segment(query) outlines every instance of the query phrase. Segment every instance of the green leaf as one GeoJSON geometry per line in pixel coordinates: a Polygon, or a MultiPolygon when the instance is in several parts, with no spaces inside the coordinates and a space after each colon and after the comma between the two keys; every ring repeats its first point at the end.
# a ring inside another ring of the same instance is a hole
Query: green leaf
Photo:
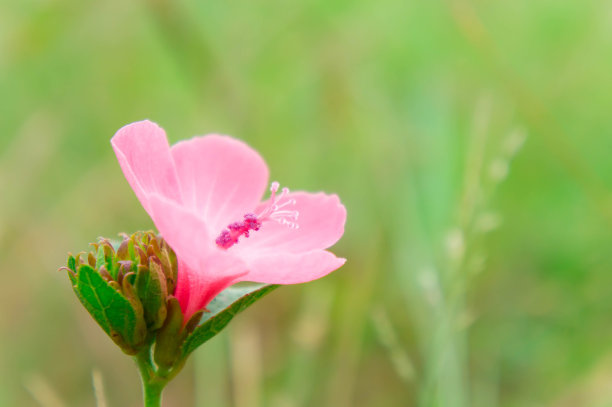
{"type": "Polygon", "coordinates": [[[182,350],[183,357],[186,357],[198,347],[219,333],[231,320],[234,316],[247,308],[261,298],[278,287],[280,285],[251,285],[245,286],[234,286],[225,290],[215,297],[207,307],[208,312],[204,313],[200,324],[186,339],[183,345],[182,350]]]}
{"type": "Polygon", "coordinates": [[[77,274],[76,283],[73,287],[77,296],[84,306],[96,321],[113,340],[127,353],[131,354],[136,352],[138,346],[142,345],[147,330],[141,328],[144,323],[142,313],[137,312],[126,297],[115,289],[96,271],[88,265],[82,265],[79,269],[77,274]]]}
{"type": "Polygon", "coordinates": [[[167,295],[166,278],[159,264],[155,260],[150,260],[148,268],[144,266],[139,266],[135,284],[137,295],[140,299],[144,312],[145,321],[149,329],[154,330],[159,329],[164,322],[166,315],[166,299],[167,295]]]}
{"type": "Polygon", "coordinates": [[[76,269],[76,259],[73,255],[69,255],[67,263],[68,270],[67,271],[68,276],[71,282],[73,287],[77,284],[76,277],[77,270],[76,269]]]}
{"type": "Polygon", "coordinates": [[[74,272],[76,273],[77,272],[76,267],[76,259],[74,256],[70,255],[69,255],[67,263],[68,268],[74,272]]]}

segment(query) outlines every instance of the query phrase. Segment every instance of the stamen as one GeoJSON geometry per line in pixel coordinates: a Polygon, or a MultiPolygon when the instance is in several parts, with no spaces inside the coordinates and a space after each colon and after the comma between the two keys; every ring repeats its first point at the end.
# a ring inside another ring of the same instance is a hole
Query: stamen
{"type": "Polygon", "coordinates": [[[224,249],[227,249],[237,243],[241,235],[248,238],[251,231],[258,231],[264,222],[269,221],[273,221],[286,226],[292,229],[298,229],[299,225],[297,222],[299,215],[299,211],[283,209],[288,206],[297,204],[295,199],[285,199],[290,192],[288,188],[284,187],[278,197],[276,194],[281,186],[277,181],[271,183],[270,192],[270,203],[257,215],[250,213],[244,215],[244,220],[239,222],[234,222],[221,232],[215,241],[218,246],[224,249]]]}
{"type": "Polygon", "coordinates": [[[271,186],[271,194],[270,198],[271,204],[266,207],[258,216],[258,219],[262,222],[268,220],[273,220],[279,223],[294,229],[300,228],[296,221],[299,215],[299,211],[280,210],[290,205],[296,205],[296,199],[284,199],[290,192],[289,188],[284,187],[281,194],[277,198],[276,193],[280,186],[278,182],[273,182],[271,186]]]}

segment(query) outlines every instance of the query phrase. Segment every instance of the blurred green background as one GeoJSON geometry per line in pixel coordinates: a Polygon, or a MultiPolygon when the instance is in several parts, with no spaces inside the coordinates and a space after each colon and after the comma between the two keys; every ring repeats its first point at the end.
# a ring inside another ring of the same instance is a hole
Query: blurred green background
{"type": "Polygon", "coordinates": [[[227,133],[247,141],[267,159],[273,178],[294,189],[337,191],[348,209],[346,234],[333,250],[349,260],[344,267],[316,283],[281,288],[236,319],[227,330],[199,350],[166,392],[166,406],[303,407],[419,406],[423,407],[612,406],[612,274],[610,257],[612,214],[612,120],[612,4],[608,1],[539,0],[491,1],[482,0],[284,1],[146,0],[130,1],[25,0],[0,2],[0,257],[2,284],[0,299],[0,406],[94,406],[92,374],[103,383],[107,406],[140,406],[141,394],[136,368],[97,327],[73,295],[66,274],[58,271],[68,253],[83,250],[96,238],[153,227],[125,181],[108,142],[122,125],[148,117],[165,128],[172,142],[207,132],[227,133]]]}

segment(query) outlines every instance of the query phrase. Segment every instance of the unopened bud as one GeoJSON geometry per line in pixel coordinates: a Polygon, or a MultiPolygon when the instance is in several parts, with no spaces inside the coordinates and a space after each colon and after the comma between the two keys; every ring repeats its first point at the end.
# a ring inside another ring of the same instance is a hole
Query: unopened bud
{"type": "Polygon", "coordinates": [[[129,236],[124,234],[121,243],[114,245],[108,240],[102,238],[91,244],[93,250],[86,254],[70,255],[66,269],[77,297],[97,322],[114,341],[128,354],[136,354],[155,336],[166,320],[168,298],[173,294],[177,275],[177,266],[176,257],[165,241],[151,232],[139,232],[129,236]]]}

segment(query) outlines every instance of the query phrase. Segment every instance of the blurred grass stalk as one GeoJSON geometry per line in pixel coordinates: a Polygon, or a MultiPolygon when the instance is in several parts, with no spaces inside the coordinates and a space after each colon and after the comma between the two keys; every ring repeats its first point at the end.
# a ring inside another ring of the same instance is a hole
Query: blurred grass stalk
{"type": "Polygon", "coordinates": [[[443,291],[434,313],[435,324],[433,333],[431,353],[428,359],[427,375],[425,384],[423,405],[429,406],[466,407],[470,405],[469,394],[467,355],[467,327],[459,323],[466,312],[466,294],[468,276],[463,269],[466,253],[466,241],[470,240],[470,227],[476,214],[476,208],[482,188],[480,182],[488,134],[488,126],[491,113],[491,99],[483,98],[478,103],[475,110],[473,129],[469,140],[465,163],[464,182],[461,203],[458,209],[458,226],[447,233],[445,245],[446,265],[439,273],[443,291]]]}
{"type": "Polygon", "coordinates": [[[371,317],[379,339],[387,349],[391,361],[398,376],[407,383],[414,381],[416,375],[414,366],[406,350],[402,345],[387,313],[381,308],[377,308],[372,312],[371,317]]]}
{"type": "Polygon", "coordinates": [[[61,399],[55,390],[44,377],[38,374],[32,374],[24,380],[24,386],[41,407],[64,407],[66,405],[61,399]]]}
{"type": "Polygon", "coordinates": [[[107,404],[105,394],[103,378],[102,373],[99,369],[94,369],[92,372],[92,383],[94,391],[95,401],[96,399],[96,407],[107,407],[107,404]]]}
{"type": "Polygon", "coordinates": [[[476,203],[481,189],[480,180],[487,136],[487,130],[491,107],[489,99],[483,99],[477,105],[474,118],[474,128],[469,140],[465,163],[464,182],[461,201],[458,212],[458,226],[447,232],[445,246],[446,252],[442,267],[433,267],[422,272],[421,282],[426,290],[439,290],[435,297],[438,301],[431,301],[433,322],[431,334],[431,345],[426,356],[425,377],[420,405],[425,406],[466,407],[470,405],[469,401],[466,338],[466,327],[459,326],[459,321],[466,311],[466,300],[467,276],[462,270],[466,252],[466,241],[469,237],[469,226],[475,214],[476,203]]]}
{"type": "Polygon", "coordinates": [[[498,216],[488,211],[487,207],[497,185],[507,176],[510,161],[523,144],[525,135],[519,130],[513,132],[505,139],[495,157],[486,165],[490,130],[489,125],[492,106],[492,99],[487,97],[477,102],[472,128],[467,145],[460,204],[455,215],[455,226],[448,229],[444,237],[442,256],[437,257],[439,243],[434,238],[428,251],[433,257],[426,261],[431,265],[422,267],[408,283],[417,287],[408,287],[412,295],[417,294],[419,303],[415,307],[414,298],[410,300],[411,312],[424,312],[419,328],[424,356],[424,375],[421,379],[419,405],[425,407],[463,407],[479,405],[494,407],[497,399],[495,378],[484,380],[470,376],[468,348],[469,328],[476,318],[470,314],[466,301],[470,280],[484,267],[484,257],[479,248],[483,235],[497,227],[500,223],[498,216]]]}

